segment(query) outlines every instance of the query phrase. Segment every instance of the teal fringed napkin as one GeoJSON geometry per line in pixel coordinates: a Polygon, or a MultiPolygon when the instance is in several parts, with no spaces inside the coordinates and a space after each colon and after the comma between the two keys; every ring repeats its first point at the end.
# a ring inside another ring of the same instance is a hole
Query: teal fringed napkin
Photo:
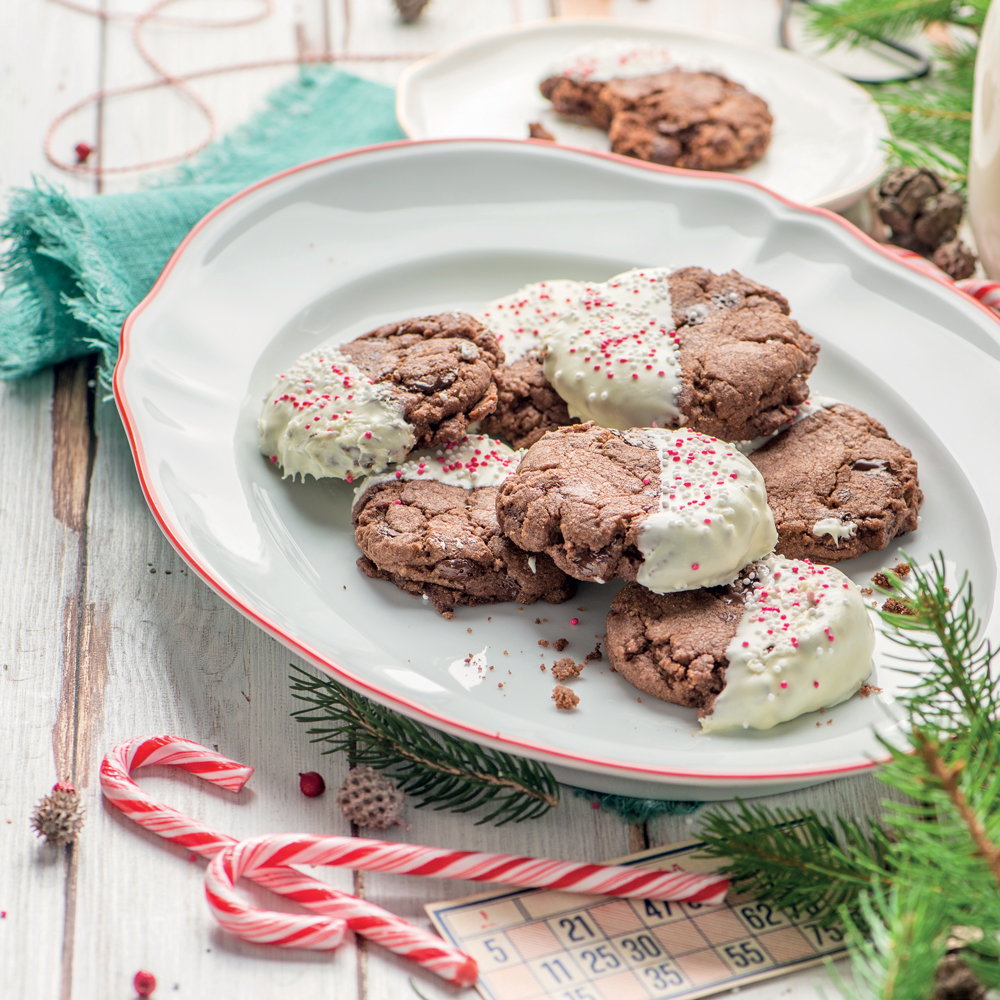
{"type": "Polygon", "coordinates": [[[0,378],[19,378],[59,361],[99,350],[103,356],[102,377],[107,382],[117,357],[120,329],[129,313],[147,293],[175,249],[198,220],[221,201],[250,184],[288,167],[352,148],[404,138],[395,118],[393,89],[325,67],[303,69],[298,79],[272,94],[265,109],[244,126],[210,146],[192,162],[158,179],[154,186],[132,193],[73,198],[38,178],[33,188],[13,190],[0,234],[11,242],[0,264],[0,378]]]}
{"type": "MultiPolygon", "coordinates": [[[[118,353],[119,332],[127,316],[148,292],[172,253],[199,219],[226,198],[254,182],[295,165],[352,148],[405,138],[395,119],[393,90],[327,67],[303,68],[298,79],[271,94],[266,108],[244,126],[210,146],[193,161],[157,179],[153,185],[134,193],[72,198],[44,180],[36,179],[34,188],[13,190],[0,237],[12,241],[0,264],[0,377],[10,379],[29,375],[49,365],[98,350],[102,354],[102,379],[107,385],[118,353]]],[[[694,811],[699,804],[642,800],[576,791],[628,822],[641,822],[661,815],[694,811]]]]}

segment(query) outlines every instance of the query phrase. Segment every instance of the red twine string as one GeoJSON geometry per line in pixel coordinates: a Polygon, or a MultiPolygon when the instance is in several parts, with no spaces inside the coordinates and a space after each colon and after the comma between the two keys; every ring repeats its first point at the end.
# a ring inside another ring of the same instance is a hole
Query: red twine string
{"type": "Polygon", "coordinates": [[[196,19],[163,14],[164,9],[181,0],[156,0],[141,13],[133,14],[100,10],[71,0],[50,0],[55,4],[101,20],[131,23],[133,44],[146,65],[156,74],[156,78],[142,83],[98,90],[66,108],[50,123],[44,139],[44,151],[47,159],[55,167],[67,173],[97,177],[161,168],[181,161],[201,151],[215,139],[218,129],[215,115],[211,107],[187,85],[191,81],[232,73],[289,66],[343,62],[414,61],[423,57],[423,53],[356,54],[350,53],[312,53],[300,52],[298,56],[211,67],[182,74],[173,74],[149,51],[144,33],[147,25],[201,29],[225,29],[249,26],[267,20],[274,12],[274,0],[255,0],[261,7],[256,13],[227,20],[196,19]],[[176,154],[156,160],[117,166],[106,166],[99,155],[96,163],[81,155],[79,149],[84,143],[76,145],[76,161],[60,157],[53,148],[55,133],[67,119],[88,106],[162,87],[171,87],[199,112],[206,124],[205,134],[200,140],[176,154]]]}

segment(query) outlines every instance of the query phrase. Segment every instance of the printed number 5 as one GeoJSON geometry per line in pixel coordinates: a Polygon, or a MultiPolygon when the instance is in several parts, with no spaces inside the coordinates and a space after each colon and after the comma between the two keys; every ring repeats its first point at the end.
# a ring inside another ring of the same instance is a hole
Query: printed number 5
{"type": "Polygon", "coordinates": [[[504,949],[499,945],[495,943],[496,939],[485,939],[483,945],[492,955],[495,961],[501,963],[506,962],[508,957],[504,949]]]}
{"type": "Polygon", "coordinates": [[[751,964],[763,964],[765,961],[764,955],[749,942],[745,942],[739,946],[733,945],[725,948],[725,953],[729,956],[733,963],[737,968],[745,968],[751,964]]]}

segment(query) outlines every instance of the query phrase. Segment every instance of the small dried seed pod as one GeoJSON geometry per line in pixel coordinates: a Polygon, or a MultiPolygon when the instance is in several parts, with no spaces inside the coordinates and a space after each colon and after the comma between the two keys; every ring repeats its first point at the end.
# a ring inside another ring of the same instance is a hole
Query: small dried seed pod
{"type": "Polygon", "coordinates": [[[337,802],[345,817],[360,827],[383,831],[393,825],[407,826],[400,818],[405,806],[405,795],[397,786],[394,780],[365,765],[351,771],[337,795],[337,802]]]}

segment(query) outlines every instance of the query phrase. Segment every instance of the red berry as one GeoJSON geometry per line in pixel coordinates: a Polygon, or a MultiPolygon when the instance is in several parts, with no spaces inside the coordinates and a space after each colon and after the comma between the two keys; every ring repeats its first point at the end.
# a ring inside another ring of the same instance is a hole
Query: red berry
{"type": "Polygon", "coordinates": [[[83,141],[74,147],[74,151],[77,157],[77,164],[85,164],[93,151],[93,147],[83,141]]]}
{"type": "Polygon", "coordinates": [[[319,773],[314,772],[299,773],[300,781],[300,789],[303,795],[310,797],[316,797],[322,794],[326,788],[324,779],[319,773]]]}
{"type": "Polygon", "coordinates": [[[72,783],[68,781],[58,781],[53,788],[53,792],[60,791],[75,794],[76,790],[72,783]]]}
{"type": "Polygon", "coordinates": [[[148,972],[140,970],[135,976],[133,982],[134,989],[139,997],[144,998],[149,998],[156,988],[156,980],[154,975],[148,972]]]}

